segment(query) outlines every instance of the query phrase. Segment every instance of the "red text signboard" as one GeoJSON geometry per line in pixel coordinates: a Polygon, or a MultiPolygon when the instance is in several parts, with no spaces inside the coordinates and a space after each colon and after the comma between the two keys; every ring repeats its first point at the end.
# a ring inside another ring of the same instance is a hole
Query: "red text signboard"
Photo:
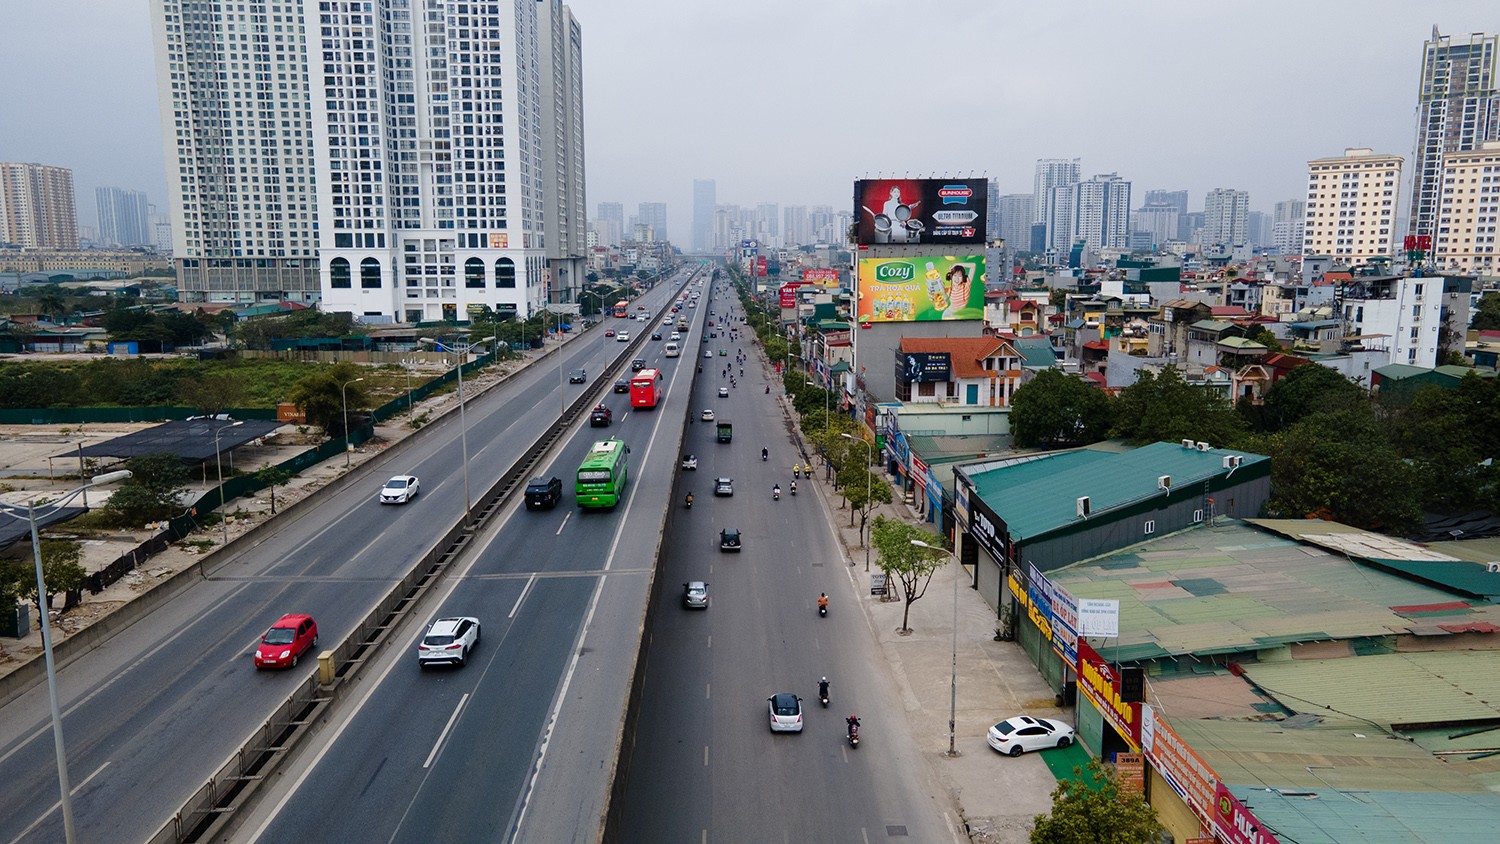
{"type": "Polygon", "coordinates": [[[1077,642],[1078,662],[1078,688],[1095,707],[1101,712],[1105,719],[1133,750],[1140,750],[1140,730],[1141,704],[1124,702],[1120,695],[1118,675],[1110,665],[1080,636],[1077,642]]]}
{"type": "Polygon", "coordinates": [[[1214,817],[1214,827],[1219,839],[1230,844],[1279,844],[1279,839],[1271,833],[1266,831],[1250,810],[1246,807],[1221,783],[1216,783],[1216,801],[1214,817]]]}

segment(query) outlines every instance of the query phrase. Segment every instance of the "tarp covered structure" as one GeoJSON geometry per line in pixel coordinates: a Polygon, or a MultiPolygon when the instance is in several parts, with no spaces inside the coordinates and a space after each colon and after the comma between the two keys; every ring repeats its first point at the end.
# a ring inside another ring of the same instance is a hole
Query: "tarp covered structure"
{"type": "MultiPolygon", "coordinates": [[[[165,453],[174,455],[188,462],[200,462],[215,458],[217,453],[225,452],[264,436],[286,424],[275,420],[241,420],[237,425],[235,420],[204,418],[195,418],[165,422],[148,429],[114,438],[104,442],[83,447],[81,453],[86,457],[130,458],[165,453]],[[215,435],[219,431],[218,440],[216,448],[215,435]]],[[[64,456],[76,456],[79,451],[73,451],[64,456]]]]}

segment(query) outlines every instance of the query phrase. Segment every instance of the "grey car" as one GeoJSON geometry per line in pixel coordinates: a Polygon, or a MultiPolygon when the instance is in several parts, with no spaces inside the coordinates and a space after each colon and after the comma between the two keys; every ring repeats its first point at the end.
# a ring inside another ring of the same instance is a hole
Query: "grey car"
{"type": "Polygon", "coordinates": [[[706,582],[700,581],[689,581],[684,584],[683,603],[685,608],[692,609],[707,609],[709,605],[709,599],[706,582]]]}

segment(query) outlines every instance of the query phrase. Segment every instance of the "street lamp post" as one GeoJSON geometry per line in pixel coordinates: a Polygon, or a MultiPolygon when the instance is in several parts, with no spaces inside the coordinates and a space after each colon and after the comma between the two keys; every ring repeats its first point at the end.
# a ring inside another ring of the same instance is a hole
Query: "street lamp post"
{"type": "MultiPolygon", "coordinates": [[[[457,345],[451,343],[447,344],[459,354],[457,369],[458,401],[460,409],[460,425],[465,497],[466,524],[472,523],[472,501],[468,465],[468,459],[466,435],[465,399],[463,391],[462,369],[470,350],[483,343],[493,343],[497,341],[497,336],[493,335],[480,341],[457,345]]],[[[438,342],[430,338],[419,338],[419,342],[439,346],[438,342]]]]}
{"type": "MultiPolygon", "coordinates": [[[[955,728],[956,720],[956,671],[958,584],[960,573],[955,573],[953,591],[952,667],[951,672],[949,733],[950,741],[947,753],[949,757],[957,757],[955,728]]],[[[910,544],[945,553],[963,568],[957,556],[946,549],[913,539],[910,544]]]]}
{"type": "MultiPolygon", "coordinates": [[[[60,792],[60,805],[63,818],[65,841],[70,844],[76,840],[65,748],[57,689],[57,681],[48,613],[40,606],[46,601],[46,590],[34,500],[28,502],[26,509],[32,542],[40,615],[39,621],[43,642],[44,662],[48,687],[50,711],[60,792]]],[[[74,497],[82,494],[91,487],[129,478],[132,474],[128,469],[95,476],[83,485],[50,502],[54,508],[60,508],[74,497]]],[[[15,511],[21,508],[0,503],[0,507],[15,511]]]]}
{"type": "MultiPolygon", "coordinates": [[[[244,421],[235,421],[229,425],[221,426],[215,429],[215,445],[219,492],[219,500],[223,542],[226,547],[229,541],[227,530],[227,502],[224,496],[222,470],[222,464],[219,439],[220,435],[224,429],[242,425],[244,421]]],[[[345,416],[345,426],[347,430],[347,416],[345,416]]]]}
{"type": "MultiPolygon", "coordinates": [[[[862,438],[857,438],[847,433],[841,433],[842,437],[857,441],[864,445],[866,449],[866,460],[865,467],[867,475],[867,488],[866,505],[868,508],[872,492],[872,479],[873,473],[870,469],[871,444],[862,438]]],[[[863,535],[865,525],[861,524],[861,540],[865,547],[865,572],[870,571],[869,544],[863,535]]]]}
{"type": "Polygon", "coordinates": [[[340,384],[341,399],[343,418],[343,435],[345,442],[345,452],[346,460],[345,467],[349,469],[350,463],[350,455],[351,446],[348,426],[347,407],[346,389],[349,384],[360,382],[366,379],[360,377],[340,384]]]}

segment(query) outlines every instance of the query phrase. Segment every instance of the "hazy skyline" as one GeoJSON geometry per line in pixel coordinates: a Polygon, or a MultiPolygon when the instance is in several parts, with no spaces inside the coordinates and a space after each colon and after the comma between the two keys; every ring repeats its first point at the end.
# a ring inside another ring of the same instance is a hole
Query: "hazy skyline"
{"type": "MultiPolygon", "coordinates": [[[[996,177],[1002,193],[1030,193],[1036,158],[1081,158],[1083,178],[1113,171],[1132,182],[1137,197],[1152,189],[1187,189],[1195,211],[1215,186],[1248,190],[1252,209],[1269,213],[1277,201],[1305,196],[1306,161],[1360,146],[1404,157],[1410,174],[1421,47],[1435,23],[1445,35],[1500,31],[1493,4],[1469,0],[1344,3],[1065,2],[1048,4],[827,0],[815,4],[778,1],[684,5],[660,0],[569,2],[583,29],[587,203],[591,219],[601,201],[621,201],[630,215],[641,201],[666,201],[673,240],[688,246],[693,178],[715,179],[719,204],[850,205],[853,179],[882,172],[996,177]]],[[[0,76],[13,81],[0,105],[0,161],[35,161],[74,169],[81,223],[94,225],[94,188],[112,186],[145,191],[161,213],[168,212],[148,2],[111,0],[40,3],[0,0],[9,43],[0,54],[0,76]]]]}

